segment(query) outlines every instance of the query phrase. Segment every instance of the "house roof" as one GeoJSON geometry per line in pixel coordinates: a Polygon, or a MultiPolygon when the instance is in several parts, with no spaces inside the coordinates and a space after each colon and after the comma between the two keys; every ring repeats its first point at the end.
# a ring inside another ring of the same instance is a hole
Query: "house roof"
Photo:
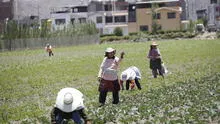
{"type": "Polygon", "coordinates": [[[162,7],[158,8],[154,11],[159,11],[165,9],[174,11],[178,12],[182,12],[182,8],[180,6],[178,9],[167,7],[162,7]]]}
{"type": "MultiPolygon", "coordinates": [[[[167,10],[175,11],[181,13],[182,12],[182,8],[181,7],[175,8],[165,7],[161,7],[154,10],[157,11],[155,12],[166,9],[167,10]]],[[[145,12],[148,14],[152,13],[151,9],[150,11],[145,12]]]]}

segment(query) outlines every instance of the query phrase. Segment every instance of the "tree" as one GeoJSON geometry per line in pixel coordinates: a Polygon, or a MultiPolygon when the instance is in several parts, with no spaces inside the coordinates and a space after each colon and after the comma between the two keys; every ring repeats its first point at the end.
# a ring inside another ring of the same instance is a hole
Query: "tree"
{"type": "Polygon", "coordinates": [[[160,31],[161,26],[159,24],[158,26],[157,19],[158,19],[156,9],[159,7],[158,4],[154,3],[153,2],[151,10],[152,16],[152,34],[156,34],[159,29],[160,31]]]}

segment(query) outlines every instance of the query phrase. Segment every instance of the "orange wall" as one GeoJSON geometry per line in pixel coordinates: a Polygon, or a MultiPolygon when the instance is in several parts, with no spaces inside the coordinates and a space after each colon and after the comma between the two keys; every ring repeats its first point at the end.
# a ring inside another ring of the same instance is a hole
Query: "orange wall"
{"type": "Polygon", "coordinates": [[[129,33],[136,32],[140,29],[137,29],[137,23],[133,22],[135,23],[128,23],[128,25],[129,33]]]}
{"type": "Polygon", "coordinates": [[[137,27],[138,31],[140,31],[140,26],[143,25],[148,25],[148,28],[150,32],[151,30],[151,25],[152,21],[151,14],[147,14],[147,13],[149,9],[136,9],[136,13],[137,27]]]}
{"type": "MultiPolygon", "coordinates": [[[[161,13],[161,18],[157,20],[158,24],[160,24],[162,26],[162,30],[179,30],[180,28],[181,23],[180,16],[180,12],[179,12],[172,10],[166,9],[165,9],[158,10],[158,13],[161,13]],[[176,18],[172,19],[168,19],[167,17],[167,13],[170,12],[176,12],[176,18]]],[[[146,9],[148,8],[143,8],[141,9],[136,9],[136,27],[137,31],[140,31],[140,26],[143,25],[148,25],[148,31],[149,31],[153,30],[151,29],[152,21],[152,15],[151,17],[152,10],[150,8],[146,9]]],[[[133,31],[135,24],[130,24],[130,23],[128,24],[133,26],[129,26],[129,32],[133,32],[133,31]]],[[[180,7],[170,7],[173,9],[177,9],[180,7]]]]}
{"type": "Polygon", "coordinates": [[[179,12],[165,9],[164,9],[157,12],[161,13],[161,17],[158,21],[158,25],[159,23],[162,27],[162,30],[179,30],[180,28],[181,23],[180,18],[180,14],[179,12]],[[170,19],[168,19],[167,14],[169,12],[176,12],[176,18],[170,19]]]}

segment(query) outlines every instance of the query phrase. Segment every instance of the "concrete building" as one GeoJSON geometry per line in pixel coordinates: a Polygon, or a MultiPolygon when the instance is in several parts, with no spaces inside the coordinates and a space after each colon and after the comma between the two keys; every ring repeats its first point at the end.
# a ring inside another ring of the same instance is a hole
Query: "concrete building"
{"type": "Polygon", "coordinates": [[[119,27],[123,30],[123,34],[126,35],[131,32],[146,31],[152,31],[152,5],[156,4],[160,5],[154,10],[157,14],[156,21],[158,25],[160,25],[161,30],[176,30],[180,29],[180,22],[181,8],[178,3],[179,0],[137,0],[139,1],[133,0],[10,0],[13,1],[13,19],[19,21],[19,23],[27,23],[33,21],[37,21],[40,23],[43,21],[47,20],[51,21],[51,25],[53,30],[62,29],[70,24],[77,23],[81,23],[91,21],[95,23],[101,34],[112,34],[115,28],[119,27]]]}
{"type": "Polygon", "coordinates": [[[25,20],[26,22],[28,18],[38,18],[39,24],[41,21],[42,20],[49,19],[51,16],[50,12],[53,11],[54,8],[74,6],[79,5],[88,5],[89,1],[90,0],[9,0],[7,1],[12,1],[13,9],[13,19],[16,20],[20,21],[21,23],[25,20]]]}
{"type": "Polygon", "coordinates": [[[68,27],[68,25],[78,23],[86,23],[88,20],[88,5],[75,5],[73,6],[57,7],[52,9],[50,16],[50,19],[52,23],[52,26],[53,30],[57,30],[64,29],[66,27],[68,27]]]}
{"type": "Polygon", "coordinates": [[[97,1],[91,1],[90,5],[89,6],[89,19],[96,23],[96,26],[99,30],[101,34],[112,34],[114,30],[116,27],[120,27],[122,29],[123,33],[123,35],[128,35],[128,12],[127,10],[128,6],[128,2],[122,0],[116,1],[117,0],[109,1],[111,0],[105,1],[99,1],[95,0],[97,1]]]}
{"type": "Polygon", "coordinates": [[[195,21],[202,18],[207,18],[208,20],[208,25],[214,25],[219,28],[220,28],[220,0],[185,0],[186,4],[186,19],[190,20],[195,21]]]}
{"type": "Polygon", "coordinates": [[[181,15],[182,10],[180,6],[179,5],[179,0],[155,0],[153,1],[140,1],[130,5],[129,8],[129,14],[131,13],[135,13],[136,15],[130,18],[128,25],[129,32],[148,31],[152,32],[152,25],[156,22],[158,24],[160,28],[160,30],[178,30],[180,29],[181,21],[180,15],[181,15]],[[153,17],[152,18],[153,12],[154,11],[156,15],[153,17]],[[157,7],[153,9],[153,5],[157,5],[157,7]],[[153,23],[153,18],[154,18],[154,20],[155,22],[154,21],[153,23]]]}
{"type": "Polygon", "coordinates": [[[52,9],[55,11],[51,11],[51,16],[50,20],[52,21],[52,26],[55,30],[60,29],[62,29],[70,24],[81,23],[90,21],[96,24],[96,28],[99,29],[100,34],[112,34],[114,30],[116,27],[120,27],[123,31],[123,35],[128,35],[128,24],[127,26],[128,18],[128,13],[127,9],[128,5],[128,2],[122,1],[109,1],[111,0],[101,1],[93,0],[87,5],[68,6],[59,7],[55,9],[52,9]]]}

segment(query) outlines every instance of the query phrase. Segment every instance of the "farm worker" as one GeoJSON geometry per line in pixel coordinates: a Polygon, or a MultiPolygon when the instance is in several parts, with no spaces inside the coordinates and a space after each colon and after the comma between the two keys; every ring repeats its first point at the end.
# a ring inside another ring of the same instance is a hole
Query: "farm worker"
{"type": "Polygon", "coordinates": [[[49,56],[53,55],[52,56],[54,55],[52,50],[52,46],[50,44],[46,44],[45,50],[47,50],[45,51],[49,53],[49,56]]]}
{"type": "Polygon", "coordinates": [[[56,99],[56,103],[53,109],[52,108],[51,116],[51,120],[52,124],[59,124],[63,123],[68,120],[72,120],[77,124],[81,124],[84,122],[85,124],[89,124],[91,123],[86,114],[85,113],[84,109],[85,107],[83,103],[83,94],[78,90],[74,88],[72,88],[66,87],[68,88],[64,88],[59,91],[56,99]]]}
{"type": "Polygon", "coordinates": [[[123,52],[120,53],[120,58],[119,58],[115,56],[116,52],[116,50],[110,47],[105,50],[105,56],[100,66],[100,69],[98,75],[98,79],[100,83],[99,86],[99,92],[100,92],[99,96],[99,100],[100,106],[102,106],[104,105],[106,100],[107,92],[112,92],[113,98],[113,104],[118,104],[119,102],[119,93],[120,87],[118,79],[118,75],[117,75],[119,67],[119,65],[121,62],[123,58],[125,53],[123,52]]]}
{"type": "Polygon", "coordinates": [[[133,89],[136,83],[136,85],[139,90],[141,90],[141,86],[139,82],[139,79],[141,79],[141,75],[140,71],[137,67],[133,66],[132,66],[128,68],[121,73],[120,80],[120,84],[122,88],[123,89],[124,89],[123,85],[123,81],[126,81],[126,90],[129,90],[129,86],[131,90],[132,89],[133,89]]]}
{"type": "Polygon", "coordinates": [[[153,77],[156,78],[157,78],[158,73],[159,71],[159,74],[163,77],[164,77],[162,72],[161,59],[161,54],[159,50],[160,49],[156,47],[159,45],[155,42],[152,42],[151,46],[150,44],[150,49],[147,57],[150,59],[150,68],[152,71],[153,77]]]}

